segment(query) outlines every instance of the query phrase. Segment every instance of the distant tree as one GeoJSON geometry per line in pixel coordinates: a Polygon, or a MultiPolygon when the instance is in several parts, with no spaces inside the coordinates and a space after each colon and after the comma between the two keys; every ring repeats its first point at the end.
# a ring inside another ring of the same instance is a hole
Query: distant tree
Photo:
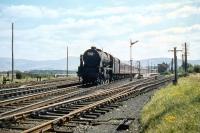
{"type": "Polygon", "coordinates": [[[17,71],[16,74],[16,79],[22,79],[22,73],[19,71],[17,71]]]}
{"type": "Polygon", "coordinates": [[[9,70],[7,73],[7,77],[9,78],[9,70]]]}
{"type": "Polygon", "coordinates": [[[194,72],[194,68],[192,64],[188,64],[188,71],[189,73],[193,73],[194,72]]]}
{"type": "Polygon", "coordinates": [[[159,73],[163,73],[167,72],[167,71],[169,67],[169,65],[168,64],[163,62],[162,64],[158,64],[158,71],[159,73]]]}
{"type": "Polygon", "coordinates": [[[178,69],[178,73],[183,74],[184,73],[184,69],[181,65],[178,69]]]}
{"type": "Polygon", "coordinates": [[[197,73],[200,73],[200,65],[194,65],[193,71],[197,73]]]}
{"type": "Polygon", "coordinates": [[[7,79],[5,78],[7,77],[3,77],[3,79],[2,83],[5,84],[6,84],[7,79]]]}

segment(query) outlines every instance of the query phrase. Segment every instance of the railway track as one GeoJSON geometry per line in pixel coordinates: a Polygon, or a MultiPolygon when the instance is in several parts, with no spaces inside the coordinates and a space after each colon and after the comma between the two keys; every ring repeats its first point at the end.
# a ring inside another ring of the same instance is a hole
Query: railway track
{"type": "Polygon", "coordinates": [[[130,83],[131,84],[125,84],[118,87],[111,88],[103,90],[97,90],[94,92],[89,94],[66,100],[49,105],[18,113],[17,113],[0,118],[0,123],[1,129],[0,131],[5,132],[41,132],[53,130],[58,130],[61,125],[67,128],[71,126],[68,124],[72,119],[77,117],[92,118],[92,116],[97,116],[104,112],[103,106],[106,106],[110,104],[128,97],[128,96],[137,95],[153,87],[161,85],[172,80],[170,76],[169,78],[160,79],[156,80],[148,79],[130,83]]]}
{"type": "Polygon", "coordinates": [[[81,85],[78,85],[74,86],[65,88],[61,88],[56,90],[44,92],[39,93],[35,94],[32,94],[17,98],[6,100],[0,102],[0,117],[3,116],[13,113],[19,112],[20,111],[24,111],[31,108],[32,109],[52,103],[60,100],[65,99],[78,95],[81,91],[79,87],[81,85]]]}
{"type": "MultiPolygon", "coordinates": [[[[8,115],[15,113],[29,110],[40,107],[50,104],[66,100],[67,99],[77,96],[85,95],[86,93],[90,93],[99,89],[101,89],[101,86],[97,87],[83,88],[81,88],[81,85],[76,85],[74,86],[65,88],[61,88],[56,90],[38,93],[36,94],[32,94],[17,98],[6,100],[0,102],[0,117],[8,115]]],[[[142,82],[140,81],[134,81],[133,83],[142,82]]],[[[105,90],[105,87],[104,88],[105,90]]]]}
{"type": "Polygon", "coordinates": [[[17,88],[7,89],[0,90],[0,99],[3,100],[9,99],[13,98],[12,99],[16,97],[24,96],[29,94],[33,94],[47,91],[59,89],[59,88],[64,87],[71,86],[79,84],[79,82],[77,81],[67,81],[69,82],[64,81],[60,81],[60,82],[51,83],[39,85],[29,86],[21,87],[17,88]]]}

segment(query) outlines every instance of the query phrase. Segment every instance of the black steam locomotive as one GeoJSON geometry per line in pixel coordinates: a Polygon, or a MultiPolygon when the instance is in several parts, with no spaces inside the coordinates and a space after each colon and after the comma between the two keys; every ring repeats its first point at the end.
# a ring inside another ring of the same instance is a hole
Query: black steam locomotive
{"type": "Polygon", "coordinates": [[[104,82],[109,82],[117,79],[124,78],[130,76],[130,69],[131,69],[130,65],[125,64],[120,62],[120,60],[105,52],[100,49],[98,49],[95,47],[91,47],[91,49],[86,50],[83,55],[80,56],[80,65],[78,69],[78,75],[82,80],[83,83],[90,83],[101,84],[104,82]]]}

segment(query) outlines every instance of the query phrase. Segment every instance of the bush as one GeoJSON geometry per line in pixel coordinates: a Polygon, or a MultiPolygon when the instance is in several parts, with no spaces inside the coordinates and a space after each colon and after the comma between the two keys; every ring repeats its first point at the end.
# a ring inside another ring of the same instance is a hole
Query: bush
{"type": "Polygon", "coordinates": [[[16,73],[16,79],[22,79],[22,73],[18,71],[16,73]]]}
{"type": "Polygon", "coordinates": [[[161,75],[168,75],[172,74],[168,71],[164,71],[166,72],[161,73],[161,75]]]}
{"type": "Polygon", "coordinates": [[[158,64],[158,72],[161,73],[165,73],[167,70],[169,66],[168,64],[163,62],[162,64],[158,64]]]}
{"type": "Polygon", "coordinates": [[[188,71],[189,73],[193,73],[194,69],[193,66],[189,66],[188,71]]]}
{"type": "Polygon", "coordinates": [[[2,83],[5,84],[6,84],[7,79],[5,78],[7,77],[3,77],[3,79],[2,83]]]}
{"type": "Polygon", "coordinates": [[[194,65],[193,71],[197,73],[200,73],[200,65],[194,65]]]}

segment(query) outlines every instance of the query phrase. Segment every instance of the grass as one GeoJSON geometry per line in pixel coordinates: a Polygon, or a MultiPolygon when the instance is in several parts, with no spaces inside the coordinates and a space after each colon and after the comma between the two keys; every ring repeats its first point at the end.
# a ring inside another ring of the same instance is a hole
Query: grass
{"type": "Polygon", "coordinates": [[[141,117],[141,121],[143,130],[143,132],[150,133],[161,133],[159,132],[166,133],[170,133],[174,132],[179,133],[193,133],[200,132],[200,74],[196,74],[188,77],[179,79],[179,82],[177,86],[170,85],[156,92],[155,94],[152,98],[149,103],[146,104],[142,111],[141,117]]]}

